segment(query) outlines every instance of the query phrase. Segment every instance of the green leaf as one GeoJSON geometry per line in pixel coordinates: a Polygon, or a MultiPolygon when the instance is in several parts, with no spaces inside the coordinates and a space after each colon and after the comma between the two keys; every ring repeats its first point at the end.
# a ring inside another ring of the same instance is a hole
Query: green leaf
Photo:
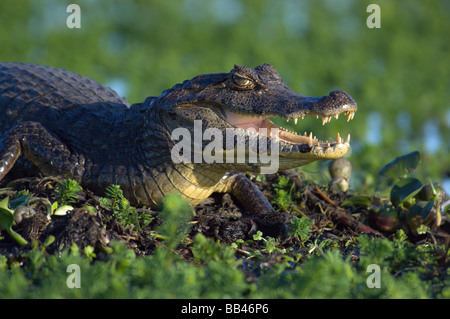
{"type": "Polygon", "coordinates": [[[5,230],[9,229],[12,225],[14,221],[14,217],[12,213],[9,210],[2,207],[0,209],[0,227],[4,228],[5,230]]]}
{"type": "Polygon", "coordinates": [[[68,212],[74,209],[72,206],[68,205],[64,205],[54,210],[53,215],[60,216],[68,215],[67,214],[68,212]]]}
{"type": "Polygon", "coordinates": [[[425,184],[417,195],[416,198],[424,201],[433,201],[437,200],[441,191],[438,185],[440,184],[436,183],[436,187],[433,183],[428,183],[426,184],[425,184]]]}
{"type": "Polygon", "coordinates": [[[23,246],[27,244],[28,242],[11,228],[14,222],[14,218],[13,211],[8,208],[8,205],[9,197],[4,198],[0,203],[0,227],[2,227],[19,245],[23,246]]]}
{"type": "Polygon", "coordinates": [[[357,195],[346,199],[342,204],[342,206],[349,206],[362,207],[366,208],[370,205],[372,201],[371,197],[363,195],[357,195]]]}
{"type": "Polygon", "coordinates": [[[406,178],[401,180],[394,185],[391,190],[390,199],[393,205],[396,206],[405,201],[409,199],[415,195],[419,192],[422,186],[422,182],[415,178],[406,178]]]}
{"type": "Polygon", "coordinates": [[[408,154],[402,155],[404,156],[397,157],[393,160],[380,169],[379,174],[380,176],[389,177],[402,177],[411,172],[415,170],[415,169],[421,161],[421,157],[419,151],[415,151],[408,154]]]}
{"type": "Polygon", "coordinates": [[[1,208],[8,210],[12,215],[13,213],[13,211],[9,209],[8,205],[9,199],[8,195],[7,197],[4,198],[0,203],[0,208],[1,208]]]}
{"type": "Polygon", "coordinates": [[[303,242],[307,240],[310,236],[309,234],[311,230],[311,222],[308,218],[303,216],[299,218],[295,216],[290,222],[288,226],[288,230],[290,235],[297,237],[303,242]]]}
{"type": "Polygon", "coordinates": [[[43,247],[48,247],[55,241],[55,237],[52,235],[48,236],[45,240],[43,244],[45,246],[43,247]]]}
{"type": "Polygon", "coordinates": [[[28,203],[32,198],[33,197],[29,194],[24,194],[26,195],[23,195],[14,199],[9,202],[9,206],[14,209],[15,208],[19,206],[22,206],[28,203]]]}
{"type": "Polygon", "coordinates": [[[408,224],[410,228],[413,233],[417,232],[418,228],[422,225],[426,225],[430,223],[433,218],[433,216],[431,213],[434,203],[434,201],[427,202],[423,201],[419,201],[409,209],[406,213],[405,217],[408,224]]]}
{"type": "Polygon", "coordinates": [[[88,205],[86,206],[84,206],[80,209],[87,210],[90,214],[94,214],[92,215],[96,214],[97,210],[95,207],[88,205]]]}
{"type": "Polygon", "coordinates": [[[59,183],[57,188],[56,188],[54,192],[56,196],[59,205],[63,205],[75,203],[78,198],[78,197],[77,193],[81,191],[82,189],[80,185],[79,185],[77,181],[70,179],[66,179],[59,183]]]}

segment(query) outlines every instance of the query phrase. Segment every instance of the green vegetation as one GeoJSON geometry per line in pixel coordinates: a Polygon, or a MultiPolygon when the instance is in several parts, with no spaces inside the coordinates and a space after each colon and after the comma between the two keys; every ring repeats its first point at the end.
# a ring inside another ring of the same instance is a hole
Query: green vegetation
{"type": "Polygon", "coordinates": [[[145,210],[137,211],[136,208],[132,207],[129,202],[124,196],[122,191],[119,185],[111,185],[106,188],[106,196],[99,199],[100,204],[106,208],[112,211],[112,218],[114,218],[120,223],[124,226],[132,226],[135,231],[140,231],[144,228],[150,224],[153,219],[150,213],[145,210]]]}
{"type": "Polygon", "coordinates": [[[66,205],[75,203],[78,197],[77,193],[81,191],[81,187],[76,181],[71,179],[66,179],[68,180],[64,180],[58,184],[58,188],[54,192],[56,196],[58,205],[66,205]]]}
{"type": "Polygon", "coordinates": [[[8,206],[9,198],[7,197],[0,202],[0,227],[6,230],[9,235],[20,245],[23,246],[27,244],[28,242],[21,236],[12,229],[12,227],[14,223],[14,211],[10,210],[8,206]]]}
{"type": "Polygon", "coordinates": [[[380,194],[388,193],[389,199],[381,199],[377,196],[370,197],[363,195],[358,195],[345,200],[343,206],[353,206],[369,209],[369,217],[378,229],[385,231],[392,232],[401,227],[407,225],[411,233],[415,235],[424,234],[429,230],[432,225],[439,226],[442,221],[442,211],[448,211],[448,204],[443,210],[442,205],[446,198],[445,191],[441,189],[440,184],[430,182],[424,183],[417,178],[410,176],[420,164],[420,152],[414,150],[414,152],[398,157],[380,169],[379,173],[380,179],[378,190],[380,194]]]}
{"type": "MultiPolygon", "coordinates": [[[[364,235],[348,246],[360,252],[358,263],[352,263],[336,247],[331,247],[318,255],[310,254],[294,247],[285,248],[275,239],[258,235],[252,240],[229,246],[197,234],[192,243],[181,243],[187,234],[179,231],[188,227],[189,207],[177,196],[171,196],[164,201],[163,206],[171,209],[166,211],[167,224],[158,228],[161,236],[167,239],[161,242],[152,255],[139,257],[123,243],[111,242],[112,252],[94,254],[91,246],[82,253],[75,245],[58,255],[46,253],[46,244],[35,245],[32,250],[22,251],[12,259],[4,256],[0,256],[0,298],[187,298],[407,298],[450,298],[450,270],[438,270],[440,247],[431,245],[412,245],[400,235],[393,240],[383,239],[372,239],[364,235]],[[367,288],[366,281],[369,275],[366,267],[375,263],[381,267],[381,288],[367,288]],[[69,275],[67,268],[71,263],[80,266],[81,288],[67,288],[66,281],[69,275]],[[184,257],[173,248],[180,245],[192,251],[192,257],[184,257]],[[259,273],[256,280],[253,276],[246,277],[245,273],[255,274],[255,268],[259,273]],[[260,250],[255,250],[260,240],[266,242],[260,250]],[[272,254],[279,257],[271,261],[267,260],[272,254]],[[236,258],[242,251],[246,252],[245,257],[236,258]],[[301,267],[297,266],[297,260],[303,260],[301,267]]],[[[298,242],[300,246],[308,245],[307,241],[298,242]]],[[[309,227],[300,227],[304,232],[309,227]]]]}

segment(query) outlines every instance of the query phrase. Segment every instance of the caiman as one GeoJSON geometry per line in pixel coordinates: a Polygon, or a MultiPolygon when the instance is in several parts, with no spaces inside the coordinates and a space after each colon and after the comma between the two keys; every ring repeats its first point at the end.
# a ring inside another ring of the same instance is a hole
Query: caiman
{"type": "MultiPolygon", "coordinates": [[[[114,91],[92,80],[69,71],[34,64],[12,63],[0,63],[0,177],[1,181],[18,160],[34,164],[43,175],[75,179],[84,187],[100,194],[111,184],[118,184],[132,204],[154,207],[169,193],[177,192],[193,205],[199,204],[214,192],[231,192],[251,215],[272,212],[272,206],[263,194],[242,172],[250,171],[259,172],[266,163],[233,157],[234,161],[200,162],[174,156],[173,148],[180,142],[172,134],[176,128],[193,137],[196,133],[196,120],[201,120],[201,133],[214,128],[215,138],[223,132],[223,146],[228,141],[225,132],[230,129],[234,130],[231,153],[235,155],[241,136],[245,146],[249,146],[250,137],[257,137],[267,154],[273,154],[272,145],[276,145],[278,169],[283,170],[300,166],[314,161],[341,157],[349,150],[350,135],[345,140],[338,135],[335,141],[320,141],[312,134],[298,135],[275,125],[268,117],[276,116],[295,122],[306,115],[321,117],[323,125],[343,113],[351,120],[357,109],[355,101],[345,91],[333,91],[323,97],[313,97],[296,94],[287,87],[274,67],[266,63],[253,69],[235,65],[231,72],[199,75],[162,92],[159,97],[147,97],[144,102],[131,105],[114,91]]],[[[225,158],[230,154],[230,149],[222,150],[216,148],[213,155],[225,158]]],[[[201,145],[203,151],[210,140],[206,139],[201,145]]]]}

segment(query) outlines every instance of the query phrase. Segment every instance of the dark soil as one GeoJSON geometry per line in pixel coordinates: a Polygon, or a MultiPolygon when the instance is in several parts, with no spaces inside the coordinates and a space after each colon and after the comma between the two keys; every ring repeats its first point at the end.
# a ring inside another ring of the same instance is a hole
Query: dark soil
{"type": "MultiPolygon", "coordinates": [[[[294,185],[294,191],[300,191],[301,196],[295,200],[289,211],[284,211],[276,207],[277,212],[250,216],[230,194],[214,194],[195,208],[196,214],[193,221],[190,237],[200,233],[224,243],[231,243],[239,239],[250,239],[259,229],[266,236],[276,237],[285,242],[293,239],[287,233],[289,221],[293,216],[306,216],[312,221],[316,236],[323,238],[347,238],[364,233],[381,237],[385,235],[368,226],[368,211],[354,208],[347,210],[340,207],[341,203],[350,195],[346,193],[333,191],[313,185],[306,185],[300,174],[294,171],[286,171],[275,175],[267,176],[266,182],[258,181],[253,177],[254,181],[270,200],[275,197],[273,186],[279,175],[286,175],[294,185]]],[[[24,219],[12,228],[30,242],[33,239],[43,243],[51,234],[56,240],[46,249],[51,253],[70,247],[74,242],[81,249],[89,245],[101,251],[106,249],[112,240],[126,241],[129,247],[133,249],[139,254],[150,254],[155,246],[161,243],[148,233],[163,222],[157,211],[141,208],[137,208],[149,212],[154,217],[153,222],[139,232],[133,230],[132,226],[125,227],[112,217],[112,212],[99,203],[98,196],[85,189],[78,193],[78,200],[72,205],[75,209],[65,216],[48,218],[46,203],[55,201],[54,191],[59,181],[57,178],[43,177],[33,177],[4,181],[0,184],[1,188],[7,186],[9,190],[0,191],[0,198],[20,190],[29,190],[35,199],[28,205],[35,215],[24,219]],[[90,205],[96,209],[95,213],[85,208],[90,205]]],[[[0,254],[8,255],[18,253],[18,246],[3,229],[0,234],[4,239],[0,241],[0,254]]]]}

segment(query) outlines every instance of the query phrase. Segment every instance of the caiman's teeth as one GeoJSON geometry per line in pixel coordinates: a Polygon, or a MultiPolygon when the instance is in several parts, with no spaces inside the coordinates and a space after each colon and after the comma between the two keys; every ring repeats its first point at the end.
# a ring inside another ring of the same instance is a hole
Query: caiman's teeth
{"type": "Polygon", "coordinates": [[[339,114],[336,114],[335,117],[336,121],[339,117],[339,114]]]}
{"type": "Polygon", "coordinates": [[[328,117],[323,117],[322,120],[322,125],[325,125],[328,121],[328,117]]]}
{"type": "Polygon", "coordinates": [[[347,115],[347,122],[353,119],[355,114],[355,112],[348,112],[347,115]]]}
{"type": "Polygon", "coordinates": [[[341,143],[341,139],[342,140],[339,133],[337,133],[337,137],[336,141],[337,143],[341,143]]]}
{"type": "Polygon", "coordinates": [[[290,119],[288,117],[287,121],[288,123],[290,119]]]}
{"type": "Polygon", "coordinates": [[[294,121],[295,126],[296,125],[298,120],[298,118],[295,118],[294,121]]]}
{"type": "Polygon", "coordinates": [[[348,134],[347,139],[345,143],[350,143],[350,134],[348,134]]]}
{"type": "Polygon", "coordinates": [[[302,114],[302,121],[304,119],[305,115],[306,114],[302,114]]]}

